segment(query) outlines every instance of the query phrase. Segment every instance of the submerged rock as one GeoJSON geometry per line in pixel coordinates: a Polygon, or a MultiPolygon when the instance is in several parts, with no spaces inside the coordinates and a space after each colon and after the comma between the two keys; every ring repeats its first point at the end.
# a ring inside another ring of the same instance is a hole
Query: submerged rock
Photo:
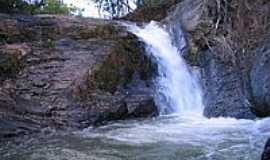
{"type": "Polygon", "coordinates": [[[144,54],[144,48],[134,35],[129,33],[114,21],[60,16],[16,16],[0,15],[1,20],[0,25],[0,35],[4,35],[3,44],[0,48],[0,126],[1,133],[0,137],[7,137],[35,132],[45,127],[60,128],[71,128],[71,129],[88,127],[90,125],[100,124],[106,121],[142,117],[149,117],[157,115],[157,109],[153,99],[152,90],[147,81],[151,79],[150,71],[152,66],[150,61],[144,54]],[[134,74],[137,74],[138,80],[134,82],[134,74]],[[136,87],[127,87],[135,82],[136,87]],[[137,85],[141,83],[146,85],[137,85]]]}
{"type": "Polygon", "coordinates": [[[257,56],[253,67],[250,75],[253,97],[253,99],[255,103],[254,107],[252,108],[255,113],[259,116],[263,117],[268,116],[270,116],[270,42],[268,39],[262,46],[255,51],[257,56]]]}

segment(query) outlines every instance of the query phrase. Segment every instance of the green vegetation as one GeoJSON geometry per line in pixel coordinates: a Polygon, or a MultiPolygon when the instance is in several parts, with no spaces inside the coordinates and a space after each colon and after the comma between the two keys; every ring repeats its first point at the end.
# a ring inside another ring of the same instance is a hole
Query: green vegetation
{"type": "Polygon", "coordinates": [[[0,80],[1,82],[1,77],[5,77],[6,78],[11,76],[18,72],[20,67],[21,67],[21,65],[18,60],[14,55],[11,55],[7,54],[0,50],[0,80]]]}
{"type": "Polygon", "coordinates": [[[80,9],[73,6],[69,6],[66,4],[65,4],[60,0],[31,0],[33,1],[25,0],[0,0],[0,13],[19,13],[38,14],[58,14],[67,15],[77,12],[79,12],[80,14],[81,10],[80,9]]]}
{"type": "Polygon", "coordinates": [[[38,8],[36,12],[38,13],[45,14],[61,14],[66,15],[70,14],[76,10],[76,8],[72,7],[69,6],[63,3],[58,0],[45,0],[44,3],[41,8],[38,8]]]}
{"type": "Polygon", "coordinates": [[[38,5],[35,1],[35,4],[29,4],[25,1],[21,0],[0,0],[0,12],[9,13],[27,12],[32,12],[37,5],[38,7],[38,5]]]}

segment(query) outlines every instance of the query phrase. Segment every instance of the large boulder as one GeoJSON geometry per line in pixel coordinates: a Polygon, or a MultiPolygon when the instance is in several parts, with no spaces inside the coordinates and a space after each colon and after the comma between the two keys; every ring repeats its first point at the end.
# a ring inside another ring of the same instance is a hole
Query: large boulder
{"type": "Polygon", "coordinates": [[[108,94],[100,93],[96,92],[91,94],[87,99],[92,99],[88,101],[87,105],[91,111],[92,112],[81,112],[83,113],[87,113],[89,118],[85,119],[84,122],[92,124],[99,125],[107,122],[113,120],[120,120],[134,118],[152,117],[158,115],[158,110],[155,104],[153,97],[154,94],[152,90],[147,86],[145,82],[137,78],[137,76],[134,76],[131,83],[125,87],[117,90],[115,94],[111,94],[107,93],[108,94]]]}
{"type": "Polygon", "coordinates": [[[147,81],[151,79],[150,73],[152,66],[150,61],[144,54],[144,48],[141,42],[133,35],[115,21],[59,16],[16,16],[0,15],[0,33],[3,39],[0,49],[0,124],[1,133],[0,137],[7,137],[39,131],[43,127],[62,128],[71,128],[71,129],[88,127],[90,125],[98,125],[111,120],[120,120],[129,118],[146,117],[151,117],[157,115],[157,108],[154,102],[151,86],[150,88],[147,81]]]}
{"type": "Polygon", "coordinates": [[[253,67],[250,76],[252,89],[253,97],[254,103],[255,101],[255,106],[252,108],[256,115],[264,117],[266,116],[270,116],[270,40],[269,40],[264,43],[262,47],[261,47],[255,51],[257,56],[253,67]]]}
{"type": "Polygon", "coordinates": [[[0,46],[0,82],[8,78],[13,76],[18,72],[20,71],[23,66],[23,58],[32,51],[31,50],[26,44],[13,44],[11,45],[4,45],[0,46]]]}

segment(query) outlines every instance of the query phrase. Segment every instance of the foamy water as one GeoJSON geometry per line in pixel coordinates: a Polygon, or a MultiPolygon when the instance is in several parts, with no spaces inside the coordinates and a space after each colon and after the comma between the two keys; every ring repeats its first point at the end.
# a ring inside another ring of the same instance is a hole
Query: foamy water
{"type": "Polygon", "coordinates": [[[187,116],[171,115],[169,116],[161,116],[156,118],[150,119],[123,121],[115,122],[111,124],[97,128],[89,128],[79,132],[70,133],[70,132],[51,134],[53,135],[40,135],[29,138],[21,138],[16,142],[6,142],[0,144],[0,160],[62,160],[66,159],[71,160],[259,160],[265,143],[270,132],[266,130],[270,120],[266,119],[258,121],[246,120],[240,120],[225,118],[209,119],[193,116],[187,116]]]}

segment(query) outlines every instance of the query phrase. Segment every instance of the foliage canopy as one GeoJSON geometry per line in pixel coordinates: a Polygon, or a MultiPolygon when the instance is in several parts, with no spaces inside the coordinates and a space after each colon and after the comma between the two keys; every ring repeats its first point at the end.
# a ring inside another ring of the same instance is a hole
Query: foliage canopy
{"type": "Polygon", "coordinates": [[[41,14],[66,14],[64,15],[70,14],[80,9],[78,9],[78,8],[64,4],[63,1],[59,0],[0,0],[0,12],[9,13],[22,13],[41,14]]]}

